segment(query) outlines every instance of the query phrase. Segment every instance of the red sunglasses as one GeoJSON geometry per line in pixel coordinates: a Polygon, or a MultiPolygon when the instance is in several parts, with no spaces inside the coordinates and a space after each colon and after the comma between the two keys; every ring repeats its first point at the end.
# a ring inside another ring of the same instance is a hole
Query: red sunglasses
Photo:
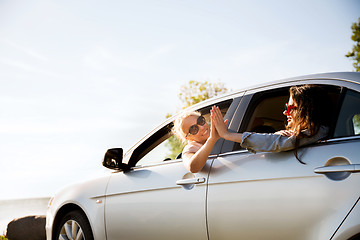
{"type": "Polygon", "coordinates": [[[285,103],[285,115],[290,115],[290,111],[293,109],[296,109],[296,106],[292,105],[288,105],[288,103],[285,103]]]}

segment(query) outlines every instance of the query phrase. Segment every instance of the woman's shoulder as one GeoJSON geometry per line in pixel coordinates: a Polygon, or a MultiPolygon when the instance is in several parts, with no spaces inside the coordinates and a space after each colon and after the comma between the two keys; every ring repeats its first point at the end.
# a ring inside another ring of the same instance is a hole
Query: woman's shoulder
{"type": "Polygon", "coordinates": [[[315,134],[311,135],[309,129],[306,129],[301,131],[303,135],[307,136],[305,137],[318,136],[322,136],[326,137],[329,132],[329,127],[324,125],[321,125],[318,129],[318,130],[315,134]]]}
{"type": "Polygon", "coordinates": [[[194,153],[198,151],[203,145],[203,144],[193,141],[189,141],[187,145],[184,147],[183,152],[183,153],[190,152],[194,153]]]}

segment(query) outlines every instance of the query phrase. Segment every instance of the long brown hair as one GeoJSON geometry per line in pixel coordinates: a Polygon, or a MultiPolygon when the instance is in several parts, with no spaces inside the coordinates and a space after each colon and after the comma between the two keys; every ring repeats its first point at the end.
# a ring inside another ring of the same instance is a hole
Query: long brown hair
{"type": "Polygon", "coordinates": [[[294,101],[297,105],[297,108],[293,110],[294,112],[294,126],[290,129],[295,132],[296,140],[295,146],[295,150],[294,154],[298,161],[304,164],[298,157],[298,150],[300,139],[313,136],[317,134],[321,126],[329,126],[330,116],[329,106],[331,105],[329,96],[326,92],[321,86],[317,85],[312,85],[308,84],[306,85],[298,86],[294,86],[290,88],[289,92],[294,101]],[[306,129],[307,134],[303,133],[306,129]]]}

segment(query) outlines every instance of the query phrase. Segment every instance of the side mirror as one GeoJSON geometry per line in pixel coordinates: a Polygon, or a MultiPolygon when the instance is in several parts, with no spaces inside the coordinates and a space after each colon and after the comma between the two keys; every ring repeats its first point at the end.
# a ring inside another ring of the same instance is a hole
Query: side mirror
{"type": "Polygon", "coordinates": [[[108,149],[106,153],[105,154],[103,162],[103,166],[110,169],[127,171],[131,169],[130,168],[127,164],[123,163],[122,164],[123,154],[123,149],[121,148],[115,148],[111,149],[108,149]]]}

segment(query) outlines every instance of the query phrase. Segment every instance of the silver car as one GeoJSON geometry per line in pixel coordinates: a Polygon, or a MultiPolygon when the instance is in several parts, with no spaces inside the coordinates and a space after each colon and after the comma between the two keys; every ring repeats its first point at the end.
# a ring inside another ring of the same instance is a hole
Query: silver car
{"type": "Polygon", "coordinates": [[[162,239],[181,240],[188,239],[207,240],[243,239],[248,240],[261,239],[312,240],[335,239],[339,240],[360,239],[360,72],[319,74],[292,78],[254,87],[209,100],[191,107],[209,118],[209,109],[216,104],[223,110],[224,117],[229,119],[229,128],[235,132],[254,131],[270,132],[284,129],[285,118],[282,113],[289,94],[289,86],[306,84],[319,84],[326,88],[331,99],[330,105],[332,110],[331,129],[327,139],[299,149],[298,153],[305,165],[300,163],[295,157],[293,151],[277,153],[251,153],[241,148],[239,144],[221,139],[217,142],[204,168],[198,173],[192,173],[186,170],[179,155],[175,160],[166,158],[167,149],[166,144],[171,135],[171,128],[175,117],[168,120],[150,133],[124,154],[121,148],[109,149],[105,155],[103,165],[114,170],[109,175],[70,187],[57,194],[50,202],[46,221],[47,239],[126,240],[162,239]]]}

